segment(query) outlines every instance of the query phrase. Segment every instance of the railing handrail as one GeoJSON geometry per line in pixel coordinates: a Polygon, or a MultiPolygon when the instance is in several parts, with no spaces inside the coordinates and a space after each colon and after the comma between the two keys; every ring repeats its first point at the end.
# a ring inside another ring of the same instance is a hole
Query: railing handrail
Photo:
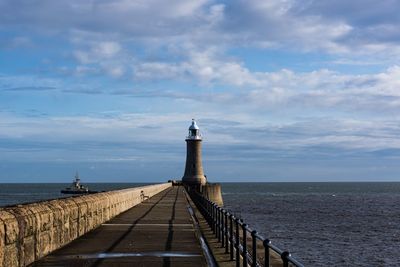
{"type": "Polygon", "coordinates": [[[282,260],[283,267],[287,267],[290,264],[296,267],[304,267],[304,265],[294,258],[293,258],[289,252],[281,249],[275,245],[268,239],[249,227],[242,219],[237,217],[230,211],[221,207],[196,191],[190,190],[189,194],[196,198],[192,198],[197,206],[200,206],[202,212],[215,235],[218,240],[225,249],[225,253],[230,253],[231,261],[234,257],[234,249],[236,249],[236,266],[240,267],[240,254],[242,257],[244,267],[249,265],[255,267],[262,266],[257,257],[257,239],[263,243],[264,251],[264,266],[269,267],[269,260],[270,250],[279,255],[282,260]],[[247,247],[247,236],[251,237],[252,247],[247,247]],[[240,232],[242,232],[242,241],[240,241],[240,232]],[[234,225],[236,225],[236,229],[234,231],[234,225]]]}

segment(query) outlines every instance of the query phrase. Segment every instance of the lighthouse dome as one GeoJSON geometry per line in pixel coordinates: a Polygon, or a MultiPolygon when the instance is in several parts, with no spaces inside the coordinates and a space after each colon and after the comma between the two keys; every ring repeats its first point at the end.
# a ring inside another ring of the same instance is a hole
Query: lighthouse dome
{"type": "Polygon", "coordinates": [[[191,126],[190,125],[189,130],[199,130],[199,127],[197,125],[195,120],[193,118],[191,126]]]}
{"type": "Polygon", "coordinates": [[[186,139],[187,140],[202,140],[199,128],[197,125],[195,120],[193,119],[192,118],[192,123],[190,127],[189,128],[188,135],[186,139]]]}

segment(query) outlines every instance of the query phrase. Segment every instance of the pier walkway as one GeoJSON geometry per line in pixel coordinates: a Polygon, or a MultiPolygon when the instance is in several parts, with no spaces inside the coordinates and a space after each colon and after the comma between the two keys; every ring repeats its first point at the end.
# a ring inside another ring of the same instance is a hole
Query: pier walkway
{"type": "Polygon", "coordinates": [[[195,230],[188,208],[188,203],[182,187],[171,187],[138,205],[119,215],[95,229],[30,265],[35,267],[44,266],[144,266],[208,266],[195,230]]]}

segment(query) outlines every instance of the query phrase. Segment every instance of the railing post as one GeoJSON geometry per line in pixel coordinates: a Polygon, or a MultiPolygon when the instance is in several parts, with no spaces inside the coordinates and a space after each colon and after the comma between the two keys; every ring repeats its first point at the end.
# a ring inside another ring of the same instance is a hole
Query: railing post
{"type": "Polygon", "coordinates": [[[214,204],[215,216],[215,236],[218,237],[218,208],[216,204],[214,204]]]}
{"type": "Polygon", "coordinates": [[[229,247],[228,230],[228,213],[229,212],[225,211],[225,225],[224,229],[225,229],[224,233],[225,237],[225,253],[228,254],[229,252],[229,247]]]}
{"type": "Polygon", "coordinates": [[[212,230],[213,225],[212,227],[212,209],[211,202],[209,201],[207,201],[207,206],[208,210],[209,220],[208,222],[212,230]]]}
{"type": "Polygon", "coordinates": [[[221,208],[219,207],[217,207],[217,232],[218,242],[222,241],[221,240],[221,208]]]}
{"type": "Polygon", "coordinates": [[[240,239],[239,224],[239,220],[237,217],[235,220],[236,226],[235,239],[236,257],[236,267],[240,267],[240,244],[239,246],[240,239]]]}
{"type": "Polygon", "coordinates": [[[218,234],[218,218],[219,220],[218,216],[219,210],[218,209],[218,205],[217,204],[213,204],[215,205],[216,219],[216,231],[215,229],[217,236],[218,234]]]}
{"type": "Polygon", "coordinates": [[[258,231],[254,230],[251,232],[252,240],[252,267],[257,267],[257,239],[256,234],[257,236],[257,232],[258,231]]]}
{"type": "Polygon", "coordinates": [[[205,213],[209,212],[208,211],[208,209],[207,204],[208,204],[206,199],[204,197],[200,198],[202,199],[202,208],[205,213]]]}
{"type": "Polygon", "coordinates": [[[212,224],[213,224],[212,227],[214,230],[214,226],[215,212],[215,205],[212,201],[210,204],[210,211],[212,214],[213,219],[212,224]]]}
{"type": "Polygon", "coordinates": [[[283,262],[283,267],[288,267],[288,258],[290,255],[291,254],[287,251],[285,251],[281,254],[281,258],[283,262]]]}
{"type": "Polygon", "coordinates": [[[207,201],[205,201],[206,207],[207,221],[208,225],[210,225],[210,203],[207,199],[207,201]]]}
{"type": "Polygon", "coordinates": [[[230,243],[230,259],[232,262],[234,258],[233,243],[233,214],[231,214],[229,215],[230,221],[230,225],[229,229],[230,233],[229,235],[230,239],[229,237],[230,243]]]}
{"type": "Polygon", "coordinates": [[[212,218],[210,222],[212,230],[214,231],[214,217],[215,219],[214,214],[214,203],[212,202],[210,202],[210,213],[212,218]]]}
{"type": "Polygon", "coordinates": [[[218,232],[217,234],[217,230],[218,224],[217,226],[218,220],[218,212],[216,204],[215,203],[213,204],[214,210],[214,233],[217,238],[218,232]]]}
{"type": "Polygon", "coordinates": [[[212,213],[211,218],[212,216],[211,224],[211,228],[214,234],[215,234],[215,217],[214,204],[212,204],[211,207],[211,215],[212,213]]]}
{"type": "Polygon", "coordinates": [[[212,206],[210,201],[207,201],[208,205],[209,222],[209,224],[212,229],[212,206]]]}
{"type": "Polygon", "coordinates": [[[263,242],[264,250],[264,265],[265,267],[269,267],[270,265],[270,258],[269,247],[270,243],[271,243],[269,239],[265,239],[263,242]]]}
{"type": "Polygon", "coordinates": [[[224,226],[225,226],[224,222],[225,218],[225,210],[221,208],[221,229],[220,233],[221,237],[221,247],[223,248],[225,244],[225,237],[224,233],[225,231],[224,226]]]}
{"type": "Polygon", "coordinates": [[[242,244],[242,251],[243,263],[243,267],[247,267],[247,228],[247,224],[243,223],[242,226],[243,239],[242,244]]]}

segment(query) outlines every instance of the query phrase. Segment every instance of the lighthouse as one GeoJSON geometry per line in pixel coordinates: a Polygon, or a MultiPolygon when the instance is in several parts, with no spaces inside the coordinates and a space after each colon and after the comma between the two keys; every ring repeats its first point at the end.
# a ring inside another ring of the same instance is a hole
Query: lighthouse
{"type": "Polygon", "coordinates": [[[182,182],[188,185],[206,185],[206,177],[205,177],[202,165],[201,145],[202,139],[199,128],[197,125],[195,120],[193,118],[191,126],[190,125],[188,135],[185,140],[187,144],[187,148],[186,163],[184,175],[182,179],[182,182]]]}

